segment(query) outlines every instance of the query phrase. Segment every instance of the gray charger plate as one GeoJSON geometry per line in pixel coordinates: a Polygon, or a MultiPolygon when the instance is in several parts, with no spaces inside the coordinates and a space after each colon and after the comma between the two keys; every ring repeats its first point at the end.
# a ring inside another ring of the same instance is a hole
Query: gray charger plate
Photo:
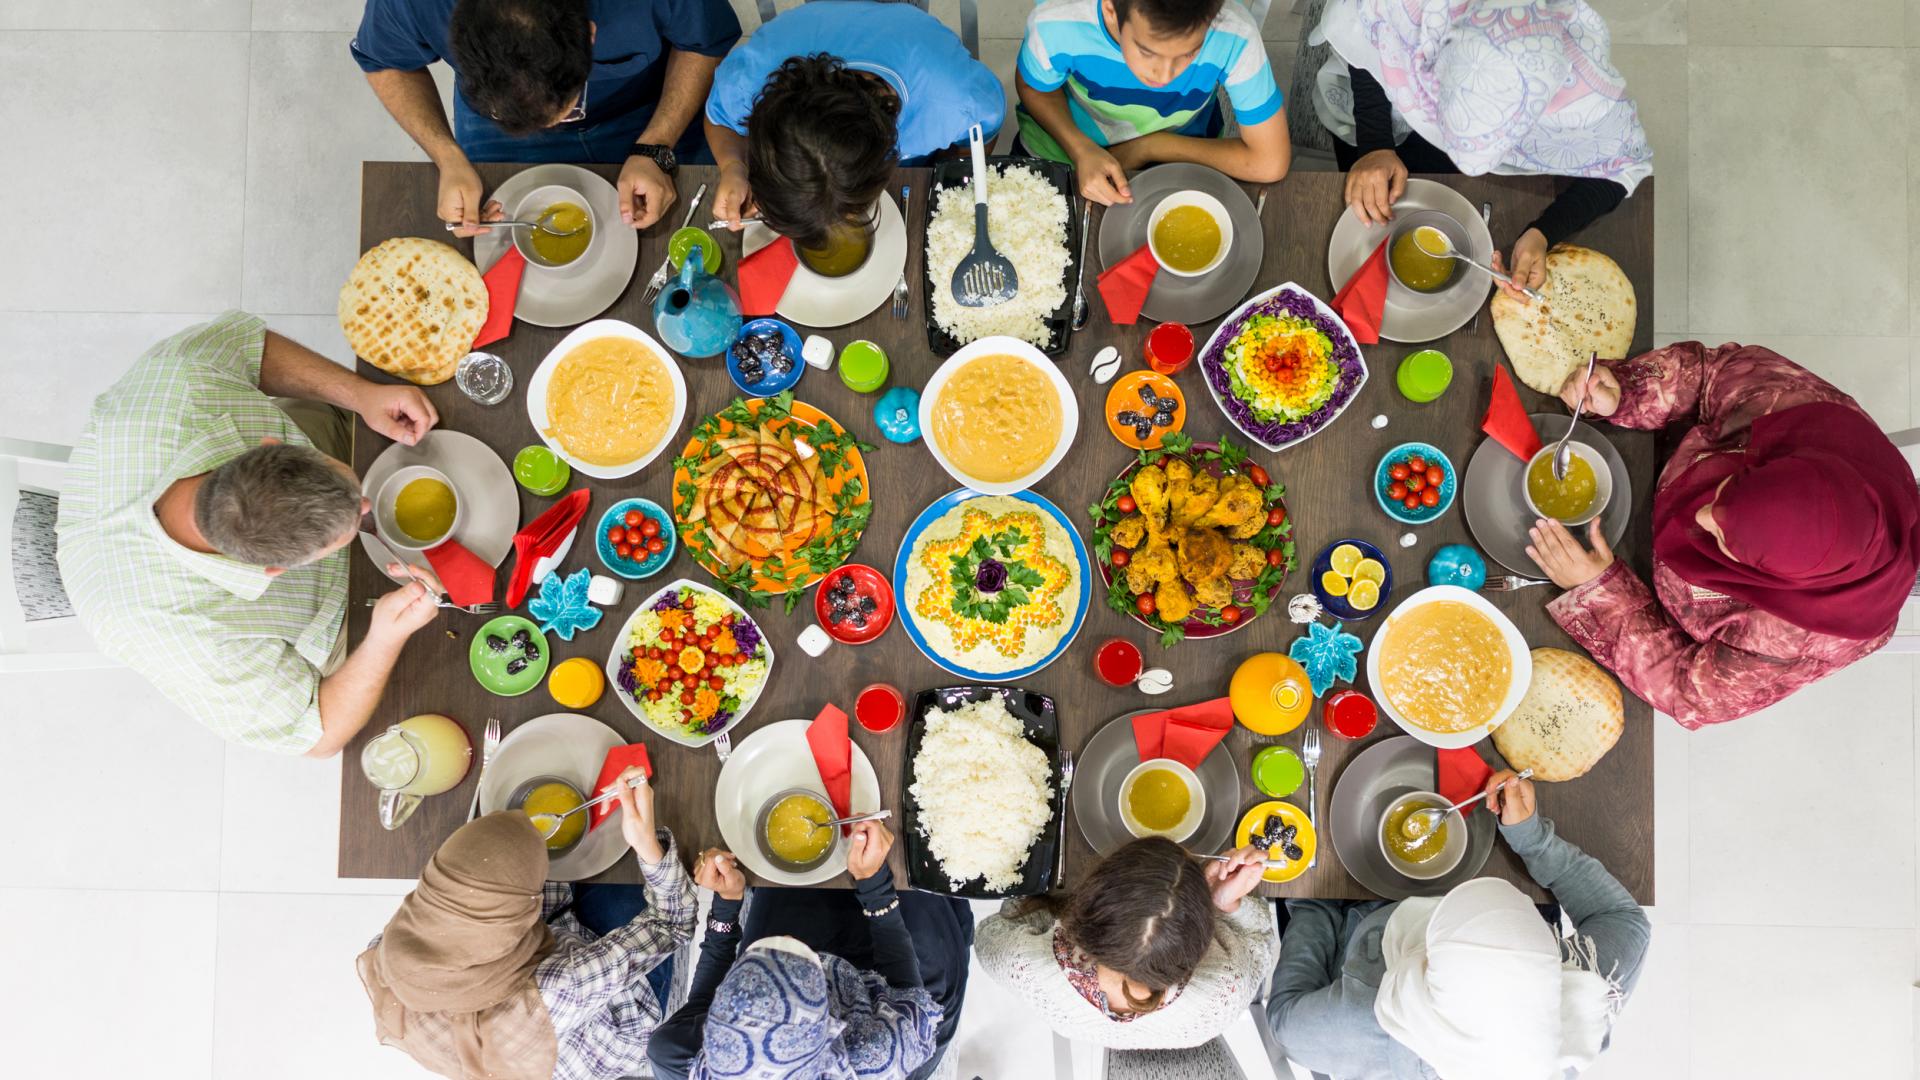
{"type": "MultiPolygon", "coordinates": [[[[1259,273],[1264,257],[1264,234],[1253,203],[1235,181],[1214,169],[1191,163],[1167,163],[1144,170],[1131,180],[1132,203],[1107,208],[1099,223],[1099,255],[1103,269],[1111,269],[1147,243],[1147,224],[1153,211],[1167,194],[1192,189],[1214,196],[1226,207],[1234,232],[1229,252],[1218,268],[1195,278],[1166,273],[1158,274],[1141,310],[1142,318],[1157,322],[1205,323],[1235,308],[1247,295],[1259,273]]],[[[1093,292],[1093,281],[1085,285],[1093,292]]]]}
{"type": "Polygon", "coordinates": [[[1341,864],[1356,881],[1385,899],[1400,900],[1413,896],[1438,896],[1478,874],[1489,858],[1497,828],[1492,815],[1481,808],[1465,812],[1469,827],[1468,847],[1458,867],[1432,881],[1419,881],[1397,872],[1380,849],[1377,833],[1382,816],[1395,798],[1413,791],[1435,791],[1435,749],[1404,734],[1374,742],[1349,761],[1333,786],[1323,834],[1329,836],[1341,864]]]}
{"type": "MultiPolygon", "coordinates": [[[[1135,839],[1120,819],[1118,807],[1121,786],[1126,776],[1141,760],[1132,735],[1131,719],[1160,709],[1140,709],[1127,712],[1099,729],[1076,758],[1076,768],[1071,797],[1073,815],[1084,837],[1098,854],[1105,855],[1135,839]]],[[[1202,823],[1182,845],[1197,854],[1214,854],[1228,848],[1240,814],[1239,769],[1224,741],[1220,742],[1195,771],[1208,798],[1202,823]]]]}
{"type": "MultiPolygon", "coordinates": [[[[1528,531],[1535,519],[1527,506],[1524,489],[1525,464],[1489,436],[1475,450],[1462,477],[1462,506],[1469,530],[1483,552],[1515,574],[1537,579],[1545,575],[1527,554],[1528,531]]],[[[1582,421],[1575,426],[1574,439],[1600,452],[1612,475],[1613,491],[1600,519],[1609,546],[1618,546],[1630,522],[1633,500],[1632,481],[1620,452],[1598,430],[1582,421]]],[[[1557,413],[1532,413],[1529,417],[1544,443],[1550,444],[1564,436],[1569,415],[1557,413]]],[[[1587,527],[1583,525],[1573,530],[1584,542],[1587,527]]]]}

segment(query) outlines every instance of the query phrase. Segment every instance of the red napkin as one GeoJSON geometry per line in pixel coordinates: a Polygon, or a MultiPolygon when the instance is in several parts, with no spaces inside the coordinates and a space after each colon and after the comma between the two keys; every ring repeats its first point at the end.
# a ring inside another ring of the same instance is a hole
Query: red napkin
{"type": "Polygon", "coordinates": [[[1357,341],[1363,344],[1377,344],[1388,286],[1388,271],[1386,263],[1387,241],[1383,239],[1381,243],[1338,292],[1330,304],[1345,322],[1357,341]]]}
{"type": "Polygon", "coordinates": [[[1214,700],[1134,717],[1132,723],[1137,749],[1142,760],[1169,758],[1195,770],[1231,729],[1234,719],[1230,698],[1222,697],[1214,700]]]}
{"type": "MultiPolygon", "coordinates": [[[[1436,789],[1441,796],[1451,803],[1482,793],[1493,771],[1472,747],[1436,750],[1436,789]]],[[[1462,809],[1469,813],[1474,807],[1470,806],[1462,809]]]]}
{"type": "Polygon", "coordinates": [[[1482,430],[1524,462],[1530,461],[1543,444],[1518,396],[1517,391],[1505,368],[1496,362],[1490,402],[1482,423],[1482,430]]]}
{"type": "Polygon", "coordinates": [[[1114,324],[1130,325],[1136,322],[1159,270],[1159,266],[1148,246],[1143,244],[1137,251],[1097,276],[1097,288],[1102,297],[1111,320],[1114,324]]]}
{"type": "Polygon", "coordinates": [[[774,314],[798,264],[797,254],[791,241],[783,236],[742,259],[738,267],[737,282],[742,311],[749,317],[770,316],[774,314]]]}
{"type": "Polygon", "coordinates": [[[827,794],[837,817],[851,816],[851,748],[847,715],[836,706],[827,703],[807,728],[806,738],[827,794]]]}
{"type": "Polygon", "coordinates": [[[493,601],[495,582],[495,569],[456,541],[450,539],[428,550],[424,554],[444,588],[450,601],[462,605],[486,603],[493,601]]]}
{"type": "Polygon", "coordinates": [[[508,607],[518,607],[523,600],[530,585],[534,567],[542,558],[556,550],[570,538],[586,511],[592,493],[585,488],[572,492],[558,501],[513,537],[515,563],[504,601],[508,607]]]}
{"type": "MultiPolygon", "coordinates": [[[[654,774],[646,747],[642,744],[635,744],[616,747],[608,751],[597,781],[588,797],[593,798],[609,790],[622,772],[629,767],[637,765],[644,769],[650,781],[654,774]]],[[[617,799],[592,807],[589,832],[611,817],[619,805],[617,799]]]]}
{"type": "Polygon", "coordinates": [[[526,260],[517,247],[510,245],[502,256],[483,277],[489,296],[490,305],[487,317],[472,344],[475,349],[505,338],[509,333],[526,260]]]}

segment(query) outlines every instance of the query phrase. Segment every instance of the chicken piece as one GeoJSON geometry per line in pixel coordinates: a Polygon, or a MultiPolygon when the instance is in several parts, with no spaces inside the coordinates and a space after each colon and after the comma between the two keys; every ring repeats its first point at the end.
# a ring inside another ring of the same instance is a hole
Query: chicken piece
{"type": "Polygon", "coordinates": [[[1168,458],[1163,465],[1166,478],[1166,495],[1170,510],[1186,499],[1190,491],[1193,475],[1193,470],[1190,463],[1181,458],[1168,458]]]}
{"type": "Polygon", "coordinates": [[[1264,494],[1249,478],[1241,474],[1233,474],[1221,482],[1219,498],[1201,519],[1195,523],[1199,527],[1233,528],[1263,514],[1264,494]]]}
{"type": "Polygon", "coordinates": [[[1226,537],[1214,530],[1189,529],[1181,536],[1178,547],[1178,564],[1181,577],[1195,584],[1226,576],[1232,557],[1230,544],[1226,537]]]}
{"type": "Polygon", "coordinates": [[[1147,525],[1145,518],[1137,513],[1125,517],[1115,524],[1109,532],[1109,537],[1116,546],[1132,550],[1140,546],[1146,535],[1147,525]]]}
{"type": "Polygon", "coordinates": [[[1151,535],[1157,536],[1166,530],[1168,515],[1168,489],[1169,479],[1167,474],[1160,466],[1148,466],[1137,471],[1131,480],[1129,490],[1144,521],[1147,532],[1151,535]]]}
{"type": "Polygon", "coordinates": [[[1230,580],[1243,581],[1257,578],[1266,568],[1266,554],[1260,549],[1248,543],[1235,543],[1230,546],[1232,555],[1227,575],[1230,580]]]}
{"type": "Polygon", "coordinates": [[[1128,591],[1136,595],[1152,592],[1157,588],[1158,582],[1149,571],[1149,567],[1144,567],[1137,561],[1133,561],[1122,571],[1128,591]]]}
{"type": "Polygon", "coordinates": [[[1183,498],[1170,501],[1170,523],[1177,526],[1195,526],[1208,512],[1218,499],[1220,491],[1218,479],[1212,473],[1203,471],[1194,476],[1183,498]]]}
{"type": "MultiPolygon", "coordinates": [[[[1164,537],[1151,537],[1142,548],[1136,550],[1128,567],[1132,581],[1131,572],[1138,569],[1148,582],[1161,582],[1175,580],[1179,577],[1178,567],[1172,547],[1164,537]]],[[[1145,588],[1135,588],[1135,593],[1142,592],[1145,588]]]]}
{"type": "Polygon", "coordinates": [[[1216,610],[1233,602],[1233,586],[1224,576],[1195,583],[1192,591],[1196,603],[1216,610]]]}
{"type": "Polygon", "coordinates": [[[1177,624],[1185,621],[1190,615],[1193,609],[1193,600],[1185,585],[1176,579],[1162,583],[1155,595],[1157,613],[1164,622],[1177,624]]]}
{"type": "Polygon", "coordinates": [[[1263,512],[1255,515],[1247,521],[1241,524],[1227,528],[1225,531],[1230,539],[1238,541],[1247,540],[1258,534],[1266,526],[1266,517],[1263,512]]]}

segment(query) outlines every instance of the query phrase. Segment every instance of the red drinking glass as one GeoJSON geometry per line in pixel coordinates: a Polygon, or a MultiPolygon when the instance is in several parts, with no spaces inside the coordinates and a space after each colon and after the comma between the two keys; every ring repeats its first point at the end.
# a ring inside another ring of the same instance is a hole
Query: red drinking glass
{"type": "Polygon", "coordinates": [[[1186,368],[1192,360],[1194,351],[1194,336],[1186,325],[1175,322],[1166,322],[1159,325],[1148,335],[1145,352],[1146,362],[1152,370],[1166,376],[1171,376],[1186,368]]]}
{"type": "Polygon", "coordinates": [[[1114,637],[1106,640],[1097,648],[1093,656],[1093,665],[1097,677],[1107,684],[1115,687],[1132,685],[1140,676],[1144,668],[1144,657],[1139,647],[1124,638],[1114,637]]]}
{"type": "Polygon", "coordinates": [[[1377,723],[1377,706],[1366,694],[1346,688],[1326,697],[1323,704],[1323,722],[1331,733],[1344,738],[1357,740],[1365,737],[1373,731],[1377,723]]]}
{"type": "Polygon", "coordinates": [[[863,688],[855,699],[855,717],[862,727],[871,732],[882,733],[890,730],[898,724],[904,716],[906,709],[905,699],[900,690],[888,683],[875,683],[863,688]]]}

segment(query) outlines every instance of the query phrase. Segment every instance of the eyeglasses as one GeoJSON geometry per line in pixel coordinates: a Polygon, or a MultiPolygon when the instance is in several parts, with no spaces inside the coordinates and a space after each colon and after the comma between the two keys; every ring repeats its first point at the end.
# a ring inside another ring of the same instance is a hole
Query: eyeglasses
{"type": "MultiPolygon", "coordinates": [[[[553,122],[554,125],[578,123],[586,120],[586,102],[587,90],[584,86],[572,106],[563,115],[553,122]]],[[[489,117],[496,122],[500,122],[500,117],[495,113],[489,113],[489,117]]]]}

